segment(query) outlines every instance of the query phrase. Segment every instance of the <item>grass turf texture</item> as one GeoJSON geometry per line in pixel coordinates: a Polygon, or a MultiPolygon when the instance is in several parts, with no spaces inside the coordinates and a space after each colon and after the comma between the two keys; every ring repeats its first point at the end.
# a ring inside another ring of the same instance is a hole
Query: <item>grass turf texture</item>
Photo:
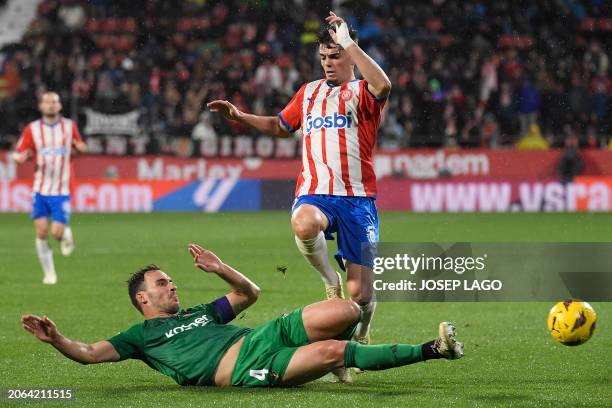
{"type": "MultiPolygon", "coordinates": [[[[137,360],[84,367],[67,359],[20,328],[19,318],[22,313],[48,314],[63,334],[88,343],[107,338],[139,321],[141,317],[130,304],[124,282],[130,273],[150,261],[159,264],[178,284],[182,307],[208,301],[228,291],[222,280],[195,269],[185,247],[191,241],[210,247],[228,262],[254,279],[262,287],[262,297],[235,323],[253,327],[293,308],[320,300],[324,294],[321,280],[307,265],[294,245],[287,212],[225,214],[75,215],[72,222],[77,248],[72,258],[61,257],[57,243],[53,243],[59,282],[56,286],[42,286],[42,276],[35,253],[32,223],[26,214],[0,214],[0,276],[2,287],[0,325],[0,387],[54,388],[65,387],[75,388],[77,399],[68,406],[188,406],[414,406],[609,406],[612,396],[612,330],[611,325],[612,303],[593,303],[598,315],[598,328],[589,343],[572,349],[555,343],[546,331],[546,316],[551,303],[380,303],[374,320],[373,337],[374,343],[419,343],[435,336],[438,322],[447,319],[456,322],[460,339],[466,344],[466,358],[457,362],[436,361],[355,376],[355,384],[345,385],[317,382],[295,389],[248,389],[182,388],[137,360]],[[285,276],[276,269],[280,264],[288,267],[285,276]]],[[[413,215],[386,212],[381,214],[382,241],[517,241],[591,241],[612,242],[612,216],[605,214],[463,214],[413,215]]]]}

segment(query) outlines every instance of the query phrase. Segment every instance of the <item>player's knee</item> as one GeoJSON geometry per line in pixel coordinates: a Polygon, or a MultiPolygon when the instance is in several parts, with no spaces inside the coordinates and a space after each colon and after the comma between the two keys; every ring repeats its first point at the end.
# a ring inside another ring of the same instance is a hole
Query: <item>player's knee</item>
{"type": "Polygon", "coordinates": [[[327,341],[322,341],[319,347],[319,352],[318,354],[323,361],[324,364],[331,367],[338,367],[344,365],[344,352],[346,345],[346,341],[330,340],[325,340],[327,341]]]}
{"type": "Polygon", "coordinates": [[[51,235],[58,241],[62,239],[64,228],[63,226],[52,226],[51,231],[51,235]]]}
{"type": "Polygon", "coordinates": [[[48,228],[46,227],[37,226],[35,229],[36,235],[37,238],[42,239],[47,239],[48,235],[48,228]]]}
{"type": "Polygon", "coordinates": [[[300,240],[312,239],[316,237],[320,231],[320,227],[318,223],[314,219],[301,216],[297,216],[292,219],[292,227],[295,234],[300,240]]]}

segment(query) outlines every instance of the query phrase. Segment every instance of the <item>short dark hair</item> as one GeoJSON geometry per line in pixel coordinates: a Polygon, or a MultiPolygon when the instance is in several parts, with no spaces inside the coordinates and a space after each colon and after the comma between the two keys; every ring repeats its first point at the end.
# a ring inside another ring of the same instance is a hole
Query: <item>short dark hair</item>
{"type": "Polygon", "coordinates": [[[61,102],[61,96],[59,92],[53,89],[46,89],[38,95],[38,99],[37,97],[39,103],[42,102],[43,96],[49,94],[53,94],[57,95],[61,102]]]}
{"type": "Polygon", "coordinates": [[[128,291],[130,299],[133,305],[138,309],[140,313],[143,313],[142,309],[140,305],[136,299],[136,294],[143,289],[145,273],[161,269],[156,264],[150,264],[141,268],[137,271],[133,273],[127,281],[128,287],[128,291]]]}
{"type": "MultiPolygon", "coordinates": [[[[328,46],[333,45],[337,45],[333,40],[328,30],[331,29],[336,32],[336,24],[330,25],[324,25],[317,33],[317,42],[324,45],[328,46]]],[[[356,30],[353,30],[349,25],[349,34],[352,40],[356,42],[358,41],[358,34],[356,30]]]]}

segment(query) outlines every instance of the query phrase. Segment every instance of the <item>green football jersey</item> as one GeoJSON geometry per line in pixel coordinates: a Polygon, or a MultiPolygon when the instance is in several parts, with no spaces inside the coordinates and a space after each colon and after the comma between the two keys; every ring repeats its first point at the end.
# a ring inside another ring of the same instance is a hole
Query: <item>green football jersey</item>
{"type": "Polygon", "coordinates": [[[135,325],[111,338],[109,340],[120,356],[122,360],[130,358],[141,360],[154,369],[172,378],[180,385],[212,385],[214,373],[219,362],[226,351],[243,336],[247,334],[251,329],[224,324],[213,305],[209,303],[182,310],[174,317],[150,319],[135,325]]]}

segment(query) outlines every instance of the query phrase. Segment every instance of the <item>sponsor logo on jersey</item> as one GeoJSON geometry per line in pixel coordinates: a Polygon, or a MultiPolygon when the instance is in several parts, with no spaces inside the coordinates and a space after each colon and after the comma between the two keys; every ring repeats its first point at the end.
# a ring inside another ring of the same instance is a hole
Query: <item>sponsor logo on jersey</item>
{"type": "Polygon", "coordinates": [[[306,119],[306,132],[310,132],[312,130],[318,130],[322,128],[332,128],[336,129],[347,128],[351,128],[352,124],[352,116],[350,111],[346,115],[342,115],[336,112],[332,115],[322,116],[316,116],[308,115],[306,119]]]}
{"type": "Polygon", "coordinates": [[[38,152],[41,156],[66,155],[67,151],[66,147],[62,146],[63,147],[44,147],[39,149],[38,152]]]}
{"type": "Polygon", "coordinates": [[[176,335],[192,329],[199,327],[203,327],[210,323],[211,319],[205,314],[197,318],[191,323],[178,326],[166,332],[165,335],[168,339],[176,335]]]}

